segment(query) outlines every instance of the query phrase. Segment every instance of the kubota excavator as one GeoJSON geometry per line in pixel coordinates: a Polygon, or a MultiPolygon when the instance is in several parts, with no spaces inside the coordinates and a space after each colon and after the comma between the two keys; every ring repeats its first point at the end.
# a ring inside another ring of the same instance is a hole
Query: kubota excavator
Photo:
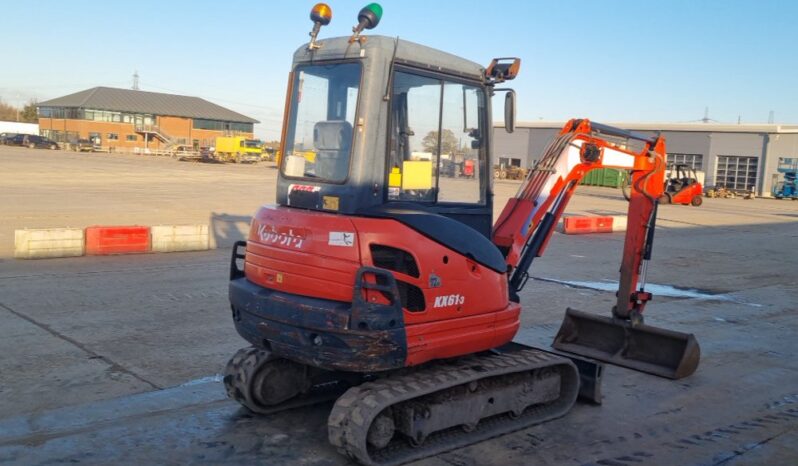
{"type": "Polygon", "coordinates": [[[665,142],[582,119],[568,122],[492,225],[491,95],[505,91],[505,127],[514,129],[514,92],[495,86],[518,75],[520,59],[496,59],[487,67],[405,40],[360,34],[378,24],[382,11],[375,3],[361,10],[353,36],[316,41],[320,27],[331,21],[330,7],[318,3],[310,13],[314,24],[310,42],[296,51],[288,84],[276,205],[263,206],[254,216],[247,241],[236,244],[232,255],[229,294],[236,331],[252,345],[233,355],[223,377],[228,394],[253,412],[263,414],[337,397],[328,421],[329,441],[342,453],[368,466],[398,464],[443,452],[564,415],[571,409],[579,391],[580,373],[565,351],[677,379],[691,374],[698,366],[699,348],[693,336],[646,326],[641,313],[652,295],[645,290],[645,270],[651,251],[658,200],[663,191],[665,142]],[[542,255],[560,217],[584,173],[600,166],[631,169],[633,181],[617,302],[609,318],[569,309],[554,345],[561,353],[509,344],[520,327],[520,295],[533,259],[542,255]],[[474,166],[472,178],[442,176],[443,162],[474,166]],[[628,149],[630,141],[640,145],[639,150],[628,149]]]}

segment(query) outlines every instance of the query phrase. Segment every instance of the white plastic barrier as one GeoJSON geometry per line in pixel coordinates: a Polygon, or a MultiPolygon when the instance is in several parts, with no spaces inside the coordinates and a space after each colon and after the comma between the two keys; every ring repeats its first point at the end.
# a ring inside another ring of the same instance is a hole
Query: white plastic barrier
{"type": "Polygon", "coordinates": [[[82,256],[84,252],[84,230],[76,228],[51,228],[49,229],[31,229],[15,230],[15,248],[14,257],[21,259],[52,258],[82,256]]]}
{"type": "Polygon", "coordinates": [[[209,250],[209,229],[208,225],[161,225],[161,226],[151,226],[151,252],[172,252],[209,250]]]}
{"type": "Polygon", "coordinates": [[[626,231],[627,227],[627,221],[628,219],[626,215],[615,215],[611,217],[613,218],[612,229],[613,232],[626,231]]]}

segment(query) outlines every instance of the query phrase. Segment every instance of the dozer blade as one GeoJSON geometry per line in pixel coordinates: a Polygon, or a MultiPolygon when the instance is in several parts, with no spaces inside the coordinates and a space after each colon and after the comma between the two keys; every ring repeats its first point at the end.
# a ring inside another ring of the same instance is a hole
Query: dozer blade
{"type": "Polygon", "coordinates": [[[558,350],[573,353],[617,365],[672,379],[678,379],[691,375],[697,368],[700,357],[700,347],[694,335],[659,328],[643,324],[633,325],[624,320],[605,317],[568,308],[563,321],[552,346],[558,350]]]}

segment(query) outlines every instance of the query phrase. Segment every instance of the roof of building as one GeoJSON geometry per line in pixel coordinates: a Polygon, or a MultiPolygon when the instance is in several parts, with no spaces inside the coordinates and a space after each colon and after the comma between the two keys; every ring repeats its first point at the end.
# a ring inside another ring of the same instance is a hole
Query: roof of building
{"type": "MultiPolygon", "coordinates": [[[[798,133],[798,125],[770,124],[732,124],[696,122],[688,123],[655,123],[627,122],[607,122],[608,125],[632,131],[673,131],[696,132],[719,132],[742,133],[766,133],[775,134],[798,133]]],[[[528,122],[520,121],[516,123],[516,128],[561,128],[565,125],[566,121],[536,121],[528,122]]],[[[504,127],[503,123],[494,125],[504,127]]]]}
{"type": "Polygon", "coordinates": [[[161,115],[249,123],[259,123],[259,121],[215,104],[198,97],[135,90],[104,87],[96,87],[72,94],[38,103],[38,107],[71,107],[112,111],[161,115]]]}

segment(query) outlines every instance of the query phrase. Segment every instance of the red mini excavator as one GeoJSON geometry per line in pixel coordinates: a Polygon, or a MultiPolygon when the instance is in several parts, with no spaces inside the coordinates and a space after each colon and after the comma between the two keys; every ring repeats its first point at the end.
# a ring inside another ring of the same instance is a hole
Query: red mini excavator
{"type": "Polygon", "coordinates": [[[665,141],[580,119],[568,122],[528,175],[493,226],[491,95],[505,91],[505,129],[514,129],[515,94],[495,86],[517,76],[520,59],[495,59],[487,68],[455,56],[401,39],[360,35],[378,24],[383,10],[375,3],[360,11],[353,36],[317,41],[318,30],[332,19],[328,5],[317,4],[310,15],[314,25],[310,43],[296,50],[288,84],[276,205],[263,206],[254,216],[248,238],[233,250],[229,294],[235,328],[252,346],[240,350],[229,362],[223,379],[229,395],[254,412],[262,414],[337,397],[328,422],[329,440],[338,450],[364,464],[389,466],[425,457],[565,415],[579,393],[580,373],[567,352],[673,378],[689,376],[698,366],[699,348],[693,336],[644,325],[643,310],[652,295],[645,290],[645,270],[651,253],[658,199],[663,193],[665,141]],[[509,344],[520,326],[521,296],[532,260],[542,255],[560,217],[584,173],[603,166],[632,170],[632,187],[617,303],[610,318],[569,309],[554,344],[559,353],[509,344]],[[470,166],[470,176],[455,176],[449,166],[470,166]]]}

